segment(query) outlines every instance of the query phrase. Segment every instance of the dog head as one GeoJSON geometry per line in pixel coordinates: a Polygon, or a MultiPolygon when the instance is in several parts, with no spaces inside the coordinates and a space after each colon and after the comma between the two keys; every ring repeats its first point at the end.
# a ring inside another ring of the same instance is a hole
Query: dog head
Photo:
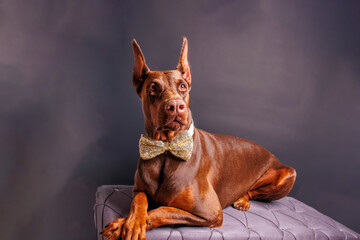
{"type": "Polygon", "coordinates": [[[189,128],[192,122],[191,113],[189,107],[189,94],[191,87],[191,77],[190,68],[188,60],[188,43],[186,37],[184,37],[179,62],[175,70],[161,71],[151,71],[146,64],[144,56],[140,48],[135,39],[132,42],[134,54],[133,84],[139,97],[141,98],[143,111],[145,122],[145,128],[149,136],[155,140],[170,141],[180,132],[189,128]]]}

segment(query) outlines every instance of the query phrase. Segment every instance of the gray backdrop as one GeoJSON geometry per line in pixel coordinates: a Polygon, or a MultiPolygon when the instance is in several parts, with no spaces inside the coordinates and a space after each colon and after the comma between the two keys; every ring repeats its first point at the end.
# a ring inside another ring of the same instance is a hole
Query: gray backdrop
{"type": "Polygon", "coordinates": [[[359,232],[360,212],[359,164],[360,160],[360,1],[234,1],[206,0],[194,1],[56,0],[1,0],[0,5],[0,157],[0,239],[95,239],[92,209],[96,187],[105,184],[132,184],[138,156],[138,137],[143,131],[143,120],[140,103],[131,84],[133,58],[130,40],[135,37],[143,49],[149,67],[154,70],[174,69],[178,60],[183,34],[189,38],[189,55],[193,76],[193,89],[191,93],[191,107],[197,127],[213,132],[239,136],[259,143],[277,155],[282,162],[297,169],[298,178],[291,195],[359,232]]]}

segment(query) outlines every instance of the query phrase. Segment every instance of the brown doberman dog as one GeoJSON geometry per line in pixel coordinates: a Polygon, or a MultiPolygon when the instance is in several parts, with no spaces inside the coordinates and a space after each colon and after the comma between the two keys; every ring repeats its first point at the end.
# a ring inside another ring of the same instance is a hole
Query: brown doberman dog
{"type": "Polygon", "coordinates": [[[275,200],[286,196],[292,188],[297,174],[294,169],[284,165],[271,153],[262,147],[250,141],[236,137],[213,134],[200,129],[194,128],[191,112],[189,108],[189,94],[192,82],[188,57],[188,45],[187,40],[184,36],[180,59],[176,70],[162,71],[151,71],[147,66],[139,45],[133,40],[133,48],[135,60],[133,72],[133,84],[139,97],[141,98],[147,136],[143,135],[139,141],[140,152],[133,191],[134,195],[128,218],[119,218],[109,223],[102,232],[103,236],[110,240],[114,240],[120,237],[127,240],[134,239],[146,239],[146,231],[164,225],[190,225],[214,227],[221,226],[223,219],[222,209],[232,204],[236,208],[243,211],[249,210],[250,204],[249,199],[266,200],[275,200]],[[148,198],[157,203],[161,206],[148,212],[148,198]]]}

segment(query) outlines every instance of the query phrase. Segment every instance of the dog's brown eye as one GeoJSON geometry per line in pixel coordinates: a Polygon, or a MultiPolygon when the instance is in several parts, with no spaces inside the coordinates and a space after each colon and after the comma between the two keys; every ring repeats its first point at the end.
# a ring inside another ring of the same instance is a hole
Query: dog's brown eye
{"type": "Polygon", "coordinates": [[[157,87],[154,83],[151,87],[152,92],[153,91],[156,91],[157,89],[157,87]]]}
{"type": "Polygon", "coordinates": [[[159,94],[159,93],[161,89],[159,85],[157,83],[153,82],[148,86],[148,90],[147,90],[149,95],[154,96],[158,94],[159,94]]]}
{"type": "Polygon", "coordinates": [[[149,89],[150,91],[155,92],[159,90],[157,89],[159,89],[157,84],[153,82],[153,83],[150,84],[149,89]]]}

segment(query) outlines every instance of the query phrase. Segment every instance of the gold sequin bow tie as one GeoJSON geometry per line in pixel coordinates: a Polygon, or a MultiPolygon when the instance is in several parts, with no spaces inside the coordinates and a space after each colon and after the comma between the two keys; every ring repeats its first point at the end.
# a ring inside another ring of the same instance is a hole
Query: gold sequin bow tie
{"type": "Polygon", "coordinates": [[[195,125],[191,124],[190,128],[179,135],[175,136],[175,137],[171,142],[159,141],[154,140],[147,136],[142,133],[139,143],[139,147],[140,157],[145,160],[151,159],[169,150],[173,155],[178,157],[184,160],[189,160],[191,156],[193,148],[193,138],[192,138],[194,131],[194,126],[195,125]]]}

